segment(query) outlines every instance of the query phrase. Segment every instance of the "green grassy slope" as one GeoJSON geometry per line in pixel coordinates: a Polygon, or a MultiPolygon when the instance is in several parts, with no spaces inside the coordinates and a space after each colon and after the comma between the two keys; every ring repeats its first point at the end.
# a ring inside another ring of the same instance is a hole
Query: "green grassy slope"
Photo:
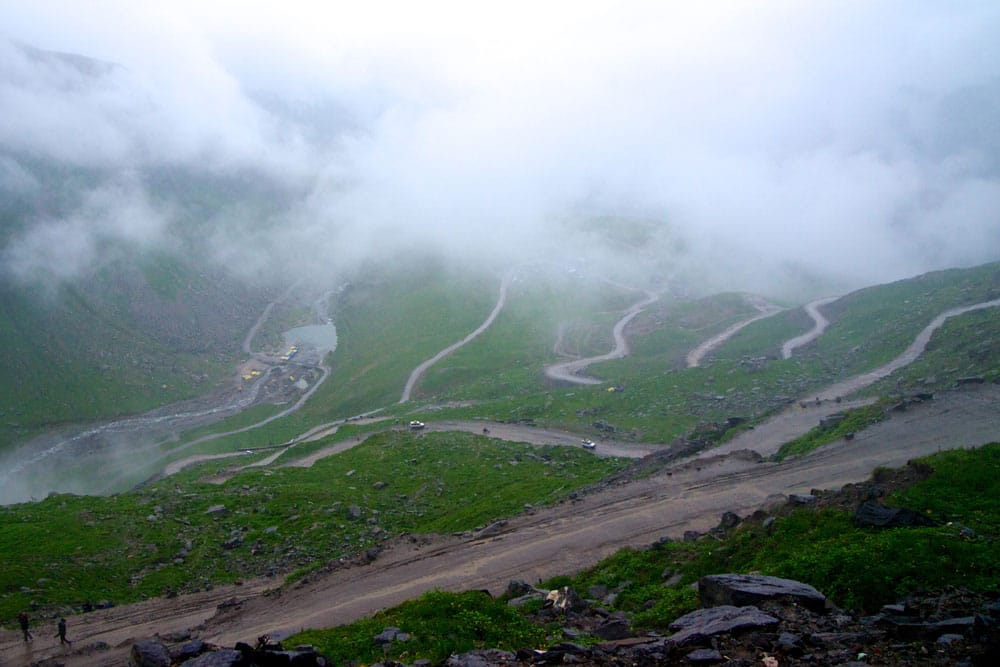
{"type": "Polygon", "coordinates": [[[130,294],[108,294],[99,285],[65,286],[54,297],[37,299],[23,290],[0,285],[0,385],[0,442],[12,442],[29,436],[41,429],[67,423],[80,423],[134,413],[210,391],[231,375],[239,350],[238,338],[254,320],[262,298],[241,287],[212,276],[195,274],[190,267],[174,268],[185,277],[186,292],[160,295],[164,288],[156,287],[133,268],[123,267],[110,281],[124,275],[131,283],[130,294]],[[217,306],[204,302],[207,295],[217,306]]]}
{"type": "Polygon", "coordinates": [[[242,337],[270,298],[268,291],[243,285],[204,257],[206,228],[237,214],[249,231],[262,224],[287,195],[254,174],[218,175],[165,168],[126,175],[104,169],[61,165],[24,155],[0,155],[18,163],[33,185],[8,192],[0,186],[0,251],[34,225],[58,221],[88,210],[88,197],[105,187],[116,193],[123,179],[146,192],[151,209],[163,213],[170,250],[151,250],[100,237],[99,263],[60,283],[45,279],[43,272],[23,281],[0,271],[0,435],[0,447],[28,438],[44,429],[65,424],[107,420],[209,392],[232,372],[242,337]]]}
{"type": "MultiPolygon", "coordinates": [[[[569,586],[583,595],[594,585],[615,592],[614,601],[600,606],[627,615],[634,629],[668,633],[671,622],[698,607],[697,593],[690,585],[703,575],[733,572],[782,576],[811,584],[843,608],[870,613],[916,590],[955,586],[993,593],[1000,592],[1000,505],[1000,442],[976,450],[944,452],[917,462],[934,470],[929,479],[889,496],[886,505],[916,508],[946,523],[934,528],[871,529],[853,526],[849,512],[833,509],[798,509],[778,518],[769,529],[754,521],[743,525],[723,538],[689,542],[660,541],[647,549],[624,549],[586,571],[542,582],[542,588],[569,586]],[[972,529],[973,536],[961,533],[964,526],[972,529]]],[[[307,631],[291,638],[290,642],[308,642],[338,662],[394,659],[412,662],[421,658],[437,661],[472,648],[546,646],[567,640],[587,644],[599,640],[595,637],[564,634],[558,624],[533,624],[530,616],[539,606],[529,604],[514,612],[505,599],[494,600],[475,594],[452,594],[435,591],[415,600],[345,626],[307,631]],[[395,642],[386,656],[370,640],[388,625],[419,636],[417,642],[395,642]]]]}
{"type": "Polygon", "coordinates": [[[496,519],[521,513],[525,504],[546,505],[623,467],[622,461],[599,459],[574,448],[539,448],[466,434],[417,434],[392,432],[376,435],[352,450],[305,468],[248,471],[220,486],[197,482],[206,469],[191,471],[132,492],[109,497],[52,496],[40,502],[0,507],[0,563],[0,618],[12,618],[32,602],[53,610],[107,598],[120,603],[172,591],[188,591],[253,575],[313,568],[343,555],[349,556],[399,534],[470,530],[496,519]],[[240,544],[227,549],[222,543],[239,534],[240,544]],[[209,507],[225,504],[225,513],[206,514],[209,507]],[[174,559],[191,542],[181,563],[174,559]],[[358,506],[359,516],[352,515],[350,507],[358,506]]]}

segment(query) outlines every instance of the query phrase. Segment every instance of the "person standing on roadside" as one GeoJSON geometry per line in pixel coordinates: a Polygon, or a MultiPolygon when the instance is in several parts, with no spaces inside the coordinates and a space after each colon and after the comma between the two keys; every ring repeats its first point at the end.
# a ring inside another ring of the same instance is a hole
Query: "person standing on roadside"
{"type": "Polygon", "coordinates": [[[60,644],[71,644],[73,643],[66,638],[66,622],[65,618],[60,618],[57,625],[57,636],[60,640],[60,644]]]}
{"type": "Polygon", "coordinates": [[[18,621],[23,633],[25,642],[30,641],[33,637],[29,630],[29,619],[27,613],[23,611],[18,614],[18,621]]]}

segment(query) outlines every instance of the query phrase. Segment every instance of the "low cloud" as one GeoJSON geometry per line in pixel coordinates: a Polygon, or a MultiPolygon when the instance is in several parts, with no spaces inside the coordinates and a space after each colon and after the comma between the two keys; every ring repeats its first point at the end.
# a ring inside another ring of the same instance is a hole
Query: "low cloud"
{"type": "Polygon", "coordinates": [[[2,251],[2,263],[6,274],[20,280],[50,285],[88,275],[108,262],[126,254],[153,248],[171,250],[171,241],[165,233],[170,215],[151,206],[137,178],[124,176],[114,183],[99,187],[86,193],[80,206],[65,217],[38,220],[13,237],[2,251]]]}
{"type": "MultiPolygon", "coordinates": [[[[504,263],[539,256],[633,268],[637,260],[564,224],[572,216],[621,216],[657,220],[658,231],[640,259],[652,272],[682,265],[716,288],[788,292],[791,276],[805,272],[847,287],[1000,258],[1000,8],[993,3],[729,3],[684,8],[660,3],[509,5],[489,11],[437,1],[407,9],[377,4],[317,12],[313,3],[283,3],[280,9],[246,4],[178,2],[155,10],[109,1],[85,13],[56,1],[0,10],[7,37],[48,51],[32,51],[14,42],[0,43],[0,104],[11,119],[0,130],[1,172],[30,185],[33,175],[17,156],[32,155],[116,173],[171,165],[208,173],[259,172],[294,194],[282,209],[262,215],[235,205],[207,222],[206,242],[220,262],[252,276],[275,264],[300,273],[349,271],[363,262],[416,250],[504,263]],[[104,63],[52,57],[52,51],[80,53],[104,63]]],[[[98,260],[110,237],[134,244],[170,242],[170,229],[136,179],[115,197],[94,194],[78,212],[62,220],[40,219],[4,249],[12,273],[22,277],[50,264],[66,279],[98,260]],[[78,248],[84,261],[63,255],[78,248]]]]}

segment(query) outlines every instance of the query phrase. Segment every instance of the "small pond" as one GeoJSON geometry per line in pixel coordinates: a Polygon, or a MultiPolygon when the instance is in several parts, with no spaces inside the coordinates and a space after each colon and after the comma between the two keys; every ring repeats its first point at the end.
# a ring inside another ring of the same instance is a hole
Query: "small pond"
{"type": "Polygon", "coordinates": [[[284,332],[283,336],[287,344],[298,344],[315,348],[323,355],[336,349],[337,343],[336,327],[331,323],[318,325],[312,325],[297,327],[284,332]]]}

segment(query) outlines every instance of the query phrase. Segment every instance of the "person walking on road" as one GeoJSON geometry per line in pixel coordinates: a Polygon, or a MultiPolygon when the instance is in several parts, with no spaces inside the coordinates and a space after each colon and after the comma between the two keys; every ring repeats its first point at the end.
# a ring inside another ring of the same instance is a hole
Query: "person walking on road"
{"type": "Polygon", "coordinates": [[[60,644],[71,644],[73,643],[66,638],[66,622],[65,618],[60,618],[57,625],[57,636],[60,640],[60,644]]]}
{"type": "Polygon", "coordinates": [[[29,630],[29,619],[27,613],[23,611],[18,614],[18,621],[23,633],[25,642],[30,641],[33,637],[29,630]]]}

